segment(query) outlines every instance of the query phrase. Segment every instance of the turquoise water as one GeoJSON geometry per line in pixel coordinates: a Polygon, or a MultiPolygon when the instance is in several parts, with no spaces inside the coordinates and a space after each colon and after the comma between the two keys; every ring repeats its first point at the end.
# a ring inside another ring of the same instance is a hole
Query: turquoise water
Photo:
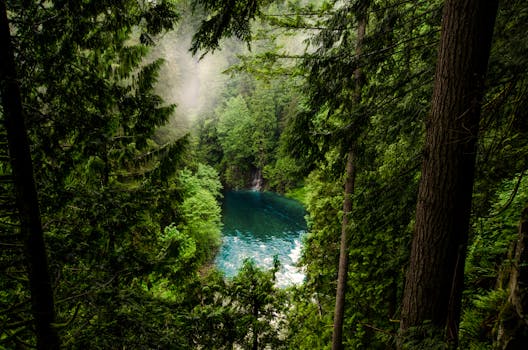
{"type": "Polygon", "coordinates": [[[223,243],[216,258],[216,265],[229,277],[234,276],[246,258],[251,258],[260,266],[264,268],[271,268],[273,263],[273,257],[277,255],[281,264],[281,269],[277,275],[277,285],[284,286],[302,282],[304,278],[303,272],[295,265],[301,254],[301,239],[306,230],[305,211],[300,203],[271,192],[241,191],[229,191],[224,194],[223,209],[223,243]]]}

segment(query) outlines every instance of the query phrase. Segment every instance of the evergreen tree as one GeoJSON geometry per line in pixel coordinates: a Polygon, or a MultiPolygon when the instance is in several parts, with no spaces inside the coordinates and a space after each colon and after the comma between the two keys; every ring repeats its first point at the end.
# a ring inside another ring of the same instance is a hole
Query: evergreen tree
{"type": "MultiPolygon", "coordinates": [[[[299,135],[304,135],[304,141],[295,140],[291,145],[297,154],[326,154],[321,163],[328,162],[319,175],[328,182],[341,181],[334,175],[342,170],[346,159],[347,140],[358,139],[356,152],[358,167],[365,169],[356,173],[356,188],[361,189],[354,197],[354,207],[349,226],[351,230],[349,257],[350,266],[347,300],[349,316],[345,318],[344,337],[345,346],[365,347],[377,345],[390,347],[394,340],[395,326],[391,319],[397,318],[399,288],[402,280],[401,267],[406,256],[405,247],[408,237],[414,200],[417,149],[420,133],[420,119],[423,115],[428,89],[426,63],[430,58],[431,45],[421,46],[413,31],[421,30],[427,40],[434,40],[435,6],[410,7],[405,4],[373,4],[369,15],[369,35],[365,36],[363,54],[350,59],[350,52],[354,50],[357,22],[351,20],[357,11],[358,3],[347,3],[328,18],[328,30],[312,40],[321,47],[307,61],[310,75],[308,79],[312,105],[319,115],[298,116],[299,135]],[[361,104],[352,103],[356,78],[349,73],[357,69],[364,71],[361,104]],[[421,28],[409,21],[420,12],[429,13],[420,19],[421,28]],[[309,135],[300,131],[309,129],[309,135]],[[402,155],[407,162],[400,162],[402,155]]],[[[319,193],[322,198],[313,200],[312,220],[321,226],[311,226],[306,244],[307,284],[312,293],[317,291],[321,300],[327,299],[332,282],[327,279],[337,272],[327,265],[333,261],[329,257],[336,253],[335,244],[328,244],[339,228],[332,221],[325,223],[339,210],[333,197],[335,186],[328,184],[326,190],[319,193]]],[[[322,302],[312,309],[324,320],[328,311],[322,302]]]]}
{"type": "Polygon", "coordinates": [[[5,2],[3,24],[1,61],[0,165],[0,348],[59,348],[59,339],[65,348],[285,348],[411,348],[457,346],[470,349],[520,347],[525,336],[525,207],[527,200],[526,158],[528,153],[526,31],[528,11],[525,1],[509,0],[500,6],[485,88],[484,81],[496,2],[446,1],[441,32],[442,1],[307,1],[199,0],[181,4],[170,1],[89,1],[5,2]],[[283,291],[274,287],[276,268],[263,272],[247,261],[238,276],[228,280],[211,265],[220,242],[222,182],[232,188],[248,187],[257,176],[266,190],[286,191],[301,184],[309,225],[301,261],[306,276],[304,284],[283,291]],[[159,130],[174,113],[175,106],[165,104],[154,91],[162,60],[144,61],[150,45],[177,20],[176,4],[186,11],[190,5],[201,18],[186,18],[180,33],[196,31],[191,50],[200,54],[220,49],[223,37],[236,36],[252,50],[244,51],[240,42],[228,42],[231,77],[214,109],[199,118],[196,145],[176,131],[159,130]],[[307,40],[290,53],[285,47],[300,37],[307,40]]]}
{"type": "MultiPolygon", "coordinates": [[[[349,240],[349,219],[352,209],[352,198],[355,188],[356,164],[356,146],[357,140],[352,140],[347,155],[347,160],[345,168],[346,173],[345,178],[342,227],[341,231],[338,276],[336,295],[336,303],[334,315],[334,328],[332,342],[332,348],[337,350],[342,348],[342,333],[345,305],[345,297],[348,274],[348,260],[349,248],[348,244],[349,240]]],[[[355,52],[357,56],[361,56],[363,42],[367,25],[367,3],[362,3],[358,5],[357,23],[357,42],[355,52]]],[[[356,90],[355,103],[361,104],[361,92],[363,79],[360,68],[356,68],[354,75],[356,82],[356,90]]]]}
{"type": "Polygon", "coordinates": [[[35,329],[37,349],[59,349],[60,342],[55,325],[55,307],[48,266],[46,247],[44,240],[38,198],[34,178],[33,166],[25,122],[25,115],[19,89],[6,7],[4,1],[0,5],[0,46],[2,50],[0,57],[0,79],[3,123],[5,127],[16,200],[20,225],[20,235],[24,246],[31,299],[33,321],[35,329]]]}
{"type": "MultiPolygon", "coordinates": [[[[175,18],[172,5],[165,1],[143,7],[136,1],[125,1],[120,4],[97,2],[56,3],[43,7],[33,2],[23,7],[12,6],[7,10],[18,36],[14,42],[22,103],[27,109],[27,123],[45,239],[50,249],[50,266],[53,288],[57,302],[58,326],[67,347],[106,348],[113,344],[140,344],[149,331],[139,331],[141,322],[133,314],[148,304],[162,304],[141,290],[141,277],[149,273],[158,264],[152,239],[162,230],[163,221],[177,219],[162,203],[175,196],[175,190],[167,191],[165,187],[179,157],[184,141],[159,146],[152,140],[155,129],[166,121],[174,106],[162,106],[162,100],[151,92],[160,61],[139,67],[146,50],[145,45],[131,45],[129,40],[135,28],[138,40],[149,42],[153,35],[172,25],[175,18]],[[127,303],[136,299],[133,308],[127,303]]],[[[0,340],[8,345],[34,342],[24,307],[4,307],[7,312],[3,321],[10,326],[0,340]]],[[[21,305],[25,305],[26,291],[23,284],[9,283],[9,293],[17,294],[21,305]]],[[[14,266],[16,259],[3,261],[14,266]]]]}
{"type": "MultiPolygon", "coordinates": [[[[477,1],[473,2],[447,1],[444,8],[440,48],[430,117],[428,123],[417,208],[415,230],[403,302],[401,328],[402,334],[412,332],[412,327],[419,327],[429,320],[440,338],[446,339],[456,345],[457,341],[464,266],[465,259],[476,153],[476,144],[480,118],[481,102],[497,6],[497,2],[483,3],[477,1]]],[[[421,341],[426,335],[418,332],[412,336],[421,341]]]]}

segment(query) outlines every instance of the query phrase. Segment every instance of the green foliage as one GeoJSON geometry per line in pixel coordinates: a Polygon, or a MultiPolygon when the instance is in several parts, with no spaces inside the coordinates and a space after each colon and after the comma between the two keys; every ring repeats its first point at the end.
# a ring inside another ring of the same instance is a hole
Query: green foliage
{"type": "Polygon", "coordinates": [[[461,346],[470,349],[491,349],[494,342],[494,333],[496,332],[499,321],[499,316],[507,298],[507,291],[503,289],[497,289],[483,295],[478,294],[471,297],[471,305],[466,306],[460,326],[461,346]]]}
{"type": "Polygon", "coordinates": [[[275,96],[276,92],[271,85],[261,83],[256,85],[254,93],[252,94],[250,102],[251,116],[255,123],[251,135],[251,149],[252,153],[255,157],[255,165],[257,169],[262,169],[271,162],[274,157],[275,149],[277,144],[278,134],[278,127],[277,123],[279,114],[276,110],[279,104],[275,102],[275,96]]]}
{"type": "Polygon", "coordinates": [[[251,171],[250,166],[253,154],[250,149],[252,132],[254,128],[253,121],[246,103],[243,96],[239,95],[226,101],[225,107],[217,111],[218,117],[218,123],[217,127],[219,143],[222,147],[224,156],[223,161],[225,169],[225,181],[228,186],[236,188],[240,188],[245,187],[247,178],[249,177],[251,171]]]}
{"type": "Polygon", "coordinates": [[[198,261],[199,265],[210,261],[214,256],[220,244],[221,214],[221,210],[217,200],[221,195],[220,190],[222,189],[217,173],[213,168],[199,163],[197,169],[194,175],[188,168],[180,171],[178,178],[182,191],[183,200],[178,207],[178,210],[181,220],[178,226],[185,234],[193,238],[198,245],[198,261]]]}
{"type": "MultiPolygon", "coordinates": [[[[528,12],[526,4],[518,1],[511,1],[500,7],[496,25],[495,36],[490,59],[487,97],[487,103],[483,110],[483,125],[477,161],[477,176],[474,193],[474,216],[465,271],[465,282],[464,303],[460,334],[462,347],[478,349],[498,346],[497,342],[499,325],[507,314],[508,283],[512,266],[513,246],[517,236],[520,214],[528,201],[527,194],[526,166],[527,146],[526,104],[528,100],[526,92],[526,61],[519,52],[526,44],[523,32],[527,27],[520,22],[525,20],[528,12]]],[[[512,330],[505,329],[501,332],[506,333],[512,330]]]]}
{"type": "MultiPolygon", "coordinates": [[[[324,349],[330,345],[342,214],[344,156],[354,142],[357,154],[356,189],[351,213],[348,286],[346,301],[344,341],[347,349],[395,348],[404,271],[411,236],[425,120],[428,113],[442,2],[360,1],[293,1],[265,8],[269,1],[195,1],[197,12],[207,15],[192,44],[193,51],[218,49],[221,37],[233,35],[246,41],[258,36],[255,55],[232,59],[231,77],[216,109],[197,121],[196,141],[185,138],[161,144],[155,134],[175,110],[153,92],[162,61],[142,62],[149,47],[163,30],[171,28],[178,16],[173,1],[138,2],[126,0],[118,2],[98,1],[8,4],[13,30],[19,77],[29,129],[58,314],[58,327],[67,349],[147,348],[216,349],[259,348],[324,349]],[[260,173],[267,189],[288,193],[306,204],[310,232],[305,237],[302,261],[306,283],[287,292],[274,287],[277,268],[264,272],[247,260],[238,276],[228,281],[210,265],[220,242],[222,181],[227,187],[244,188],[260,173]],[[308,53],[285,55],[275,25],[287,31],[301,29],[310,46],[308,53]],[[358,17],[365,9],[370,20],[360,54],[356,54],[358,17]],[[256,16],[264,18],[256,33],[249,30],[256,16]]],[[[525,172],[528,153],[526,47],[527,2],[513,0],[503,3],[498,17],[482,124],[474,198],[474,214],[465,274],[466,282],[461,329],[461,349],[492,348],[500,320],[508,317],[507,287],[519,214],[527,201],[528,185],[525,172]]],[[[34,345],[28,290],[13,204],[5,147],[0,147],[0,312],[0,347],[20,348],[34,345]]],[[[427,325],[414,329],[402,340],[403,348],[443,349],[442,332],[427,325]]],[[[5,135],[0,128],[0,146],[5,135]]]]}
{"type": "Polygon", "coordinates": [[[243,349],[266,348],[280,349],[284,348],[284,340],[282,332],[284,328],[285,296],[284,291],[275,286],[275,275],[279,268],[277,260],[273,269],[266,271],[257,268],[254,262],[250,260],[246,260],[237,275],[228,281],[215,271],[210,271],[203,280],[200,288],[197,292],[199,301],[193,307],[189,315],[189,327],[188,334],[192,337],[194,346],[199,348],[218,349],[230,349],[234,347],[243,349]]]}
{"type": "Polygon", "coordinates": [[[196,143],[195,147],[197,156],[201,161],[212,166],[218,170],[220,167],[223,154],[222,146],[219,141],[217,130],[218,121],[218,117],[215,113],[211,113],[211,116],[207,115],[197,121],[194,127],[196,138],[196,143]]]}
{"type": "Polygon", "coordinates": [[[314,293],[309,286],[306,291],[302,286],[291,291],[290,290],[291,306],[288,311],[288,316],[287,339],[288,349],[329,349],[332,329],[332,316],[331,309],[333,300],[327,296],[316,292],[314,293]],[[323,305],[326,305],[325,310],[323,313],[323,305]]]}
{"type": "Polygon", "coordinates": [[[195,291],[196,301],[189,313],[186,327],[186,332],[192,340],[193,348],[230,349],[240,336],[240,330],[235,326],[238,321],[238,316],[234,312],[230,301],[227,297],[229,287],[223,276],[218,271],[212,270],[205,274],[203,279],[201,280],[200,287],[195,291]]]}
{"type": "MultiPolygon", "coordinates": [[[[163,1],[143,5],[135,1],[121,1],[118,7],[114,2],[86,1],[82,2],[38,4],[30,2],[19,8],[10,2],[9,15],[18,38],[14,39],[21,89],[32,146],[34,167],[47,243],[50,248],[49,258],[61,336],[67,348],[111,348],[118,344],[124,347],[140,347],[155,344],[166,344],[168,330],[153,319],[140,318],[137,313],[151,313],[161,321],[169,312],[163,303],[141,288],[144,279],[161,266],[171,248],[158,257],[158,237],[170,207],[163,210],[160,204],[176,194],[166,186],[179,161],[185,140],[160,146],[153,141],[154,130],[167,121],[175,106],[166,106],[153,91],[161,61],[142,63],[148,47],[136,43],[149,35],[154,35],[172,27],[176,16],[171,2],[163,1]]],[[[10,336],[12,331],[0,326],[2,343],[9,348],[35,342],[29,326],[31,321],[24,307],[7,312],[5,322],[20,322],[16,336],[10,336]]],[[[18,295],[21,305],[29,305],[26,282],[9,285],[9,294],[18,295]]],[[[8,309],[2,297],[2,311],[8,309]]],[[[15,261],[5,260],[14,267],[15,261]]],[[[178,257],[183,261],[186,254],[178,257]]]]}
{"type": "Polygon", "coordinates": [[[468,347],[490,347],[496,339],[501,313],[505,307],[507,297],[509,276],[512,268],[513,246],[517,238],[519,215],[528,201],[528,180],[523,177],[517,179],[505,180],[494,195],[498,199],[490,209],[490,215],[485,218],[480,218],[474,222],[472,242],[468,250],[467,262],[465,270],[466,284],[466,291],[464,297],[465,305],[461,323],[461,344],[468,347]]]}
{"type": "MultiPolygon", "coordinates": [[[[172,263],[184,264],[190,261],[195,257],[197,249],[196,246],[196,241],[192,238],[178,231],[177,228],[171,225],[166,227],[165,228],[162,234],[159,235],[159,243],[162,247],[159,254],[164,259],[168,257],[172,258],[174,262],[172,263]]],[[[175,269],[177,267],[173,265],[175,269]]]]}
{"type": "MultiPolygon", "coordinates": [[[[284,193],[292,189],[300,184],[299,179],[303,179],[302,167],[297,159],[292,158],[288,156],[279,156],[274,164],[270,164],[264,167],[263,172],[263,177],[269,181],[269,187],[280,193],[284,193]]],[[[301,196],[292,196],[292,198],[302,202],[303,197],[301,196]]]]}
{"type": "Polygon", "coordinates": [[[230,291],[229,295],[235,300],[234,305],[235,311],[239,316],[236,328],[242,331],[244,335],[239,340],[239,344],[245,349],[252,349],[270,346],[275,349],[280,349],[282,344],[280,337],[280,331],[283,327],[283,298],[281,290],[274,286],[275,280],[275,275],[280,267],[277,258],[274,263],[274,268],[269,271],[263,271],[257,268],[254,262],[250,260],[246,260],[239,272],[233,279],[230,284],[230,291]]]}
{"type": "Polygon", "coordinates": [[[296,185],[299,181],[301,167],[298,161],[290,157],[287,145],[281,134],[284,126],[296,111],[296,106],[292,106],[295,100],[296,91],[288,91],[289,86],[282,78],[267,82],[253,81],[248,82],[249,76],[243,75],[235,84],[232,92],[227,93],[223,102],[215,111],[214,115],[207,116],[197,124],[198,155],[203,162],[207,162],[218,169],[225,185],[230,188],[248,188],[251,184],[251,180],[256,177],[261,177],[267,188],[282,192],[296,185]]]}
{"type": "Polygon", "coordinates": [[[195,34],[192,43],[191,50],[195,55],[199,50],[213,51],[219,47],[220,39],[224,36],[234,36],[249,43],[251,36],[250,21],[254,19],[260,10],[260,6],[267,1],[250,0],[238,1],[231,0],[225,3],[209,0],[197,0],[196,3],[204,8],[206,15],[206,19],[202,21],[201,26],[195,34]]]}
{"type": "Polygon", "coordinates": [[[335,276],[337,275],[338,239],[340,231],[340,209],[342,205],[342,194],[341,187],[337,183],[324,181],[326,173],[322,170],[311,173],[307,180],[306,186],[308,195],[306,208],[309,215],[307,219],[309,231],[303,243],[303,252],[301,263],[305,268],[306,276],[304,286],[299,288],[293,296],[293,306],[288,315],[288,343],[291,348],[325,348],[330,344],[335,293],[335,276]]]}
{"type": "Polygon", "coordinates": [[[422,325],[415,327],[411,327],[406,334],[403,334],[401,341],[402,343],[401,348],[405,350],[421,349],[444,350],[450,349],[449,348],[444,339],[444,330],[436,327],[428,322],[427,322],[422,325]]]}
{"type": "MultiPolygon", "coordinates": [[[[403,269],[406,262],[416,198],[420,143],[431,87],[423,70],[427,65],[429,47],[417,49],[406,45],[405,38],[418,28],[410,28],[406,21],[412,12],[425,9],[395,4],[393,8],[375,2],[369,3],[369,24],[362,50],[369,59],[364,61],[362,55],[356,57],[350,52],[355,52],[358,8],[366,4],[360,1],[336,6],[326,22],[327,28],[311,39],[316,46],[316,53],[305,60],[308,73],[306,90],[308,94],[307,108],[292,121],[289,144],[296,154],[316,165],[307,180],[309,224],[310,228],[303,252],[303,262],[306,266],[306,280],[304,296],[298,307],[320,323],[330,327],[333,314],[343,199],[343,177],[346,153],[354,143],[357,169],[349,235],[349,266],[344,327],[344,343],[351,348],[390,348],[395,346],[398,329],[399,303],[403,286],[403,269]],[[402,43],[399,51],[390,45],[377,57],[377,50],[384,46],[383,40],[397,40],[402,43]],[[361,68],[361,94],[358,90],[357,79],[350,73],[361,68]],[[401,57],[401,50],[407,50],[407,58],[401,57]],[[406,59],[413,59],[413,65],[405,64],[406,59]]],[[[309,325],[292,333],[291,342],[301,345],[314,331],[309,325]]],[[[438,18],[429,13],[420,22],[429,41],[434,35],[433,24],[438,18]]],[[[325,331],[322,344],[330,344],[331,334],[325,331]]],[[[308,343],[303,347],[317,347],[316,343],[308,343]]],[[[423,5],[434,9],[434,5],[423,5]]]]}

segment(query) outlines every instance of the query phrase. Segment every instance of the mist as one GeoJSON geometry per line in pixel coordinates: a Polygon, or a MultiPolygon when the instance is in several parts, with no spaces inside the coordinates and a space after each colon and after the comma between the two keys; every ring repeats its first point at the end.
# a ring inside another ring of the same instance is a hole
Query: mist
{"type": "MultiPolygon", "coordinates": [[[[239,62],[237,55],[252,55],[246,44],[234,39],[224,39],[219,49],[202,57],[200,53],[193,57],[190,51],[192,37],[197,27],[198,19],[187,12],[188,16],[184,16],[176,29],[165,34],[156,40],[156,45],[152,48],[147,61],[151,61],[160,58],[164,60],[155,89],[156,93],[162,97],[166,104],[173,104],[177,106],[175,112],[167,124],[158,131],[158,137],[166,142],[173,139],[178,138],[191,131],[193,123],[197,118],[208,114],[216,108],[231,76],[223,73],[230,66],[239,62]]],[[[281,35],[277,42],[284,54],[301,55],[307,50],[306,43],[307,34],[301,31],[296,31],[295,34],[281,35]]],[[[287,65],[297,62],[281,62],[287,65]]],[[[258,50],[258,41],[254,46],[258,50]]]]}
{"type": "Polygon", "coordinates": [[[149,62],[162,57],[164,61],[159,73],[159,78],[154,91],[164,99],[166,104],[173,104],[177,106],[175,112],[165,127],[158,132],[162,138],[177,138],[190,131],[193,122],[197,117],[214,109],[229,76],[222,73],[229,67],[229,58],[234,54],[224,51],[220,51],[207,55],[200,60],[200,56],[193,56],[189,51],[192,35],[181,30],[176,30],[167,33],[157,41],[148,58],[149,62]]]}

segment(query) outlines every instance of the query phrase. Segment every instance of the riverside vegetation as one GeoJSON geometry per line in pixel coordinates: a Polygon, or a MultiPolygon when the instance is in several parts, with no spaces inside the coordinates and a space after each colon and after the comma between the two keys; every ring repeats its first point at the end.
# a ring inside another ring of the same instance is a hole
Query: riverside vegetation
{"type": "Polygon", "coordinates": [[[528,2],[520,0],[344,0],[220,0],[80,0],[22,1],[0,0],[0,349],[456,349],[522,349],[528,341],[528,249],[528,180],[526,176],[528,153],[528,2]],[[304,283],[283,288],[277,286],[278,260],[266,271],[247,259],[235,276],[226,278],[213,264],[221,242],[223,191],[248,188],[254,185],[301,200],[306,210],[307,227],[299,265],[304,272],[304,283]],[[159,42],[171,40],[199,58],[221,57],[226,74],[219,84],[209,78],[186,88],[184,78],[199,62],[163,62],[159,42]],[[181,72],[170,77],[186,97],[207,96],[193,112],[190,101],[177,105],[165,102],[168,63],[181,72]]]}

